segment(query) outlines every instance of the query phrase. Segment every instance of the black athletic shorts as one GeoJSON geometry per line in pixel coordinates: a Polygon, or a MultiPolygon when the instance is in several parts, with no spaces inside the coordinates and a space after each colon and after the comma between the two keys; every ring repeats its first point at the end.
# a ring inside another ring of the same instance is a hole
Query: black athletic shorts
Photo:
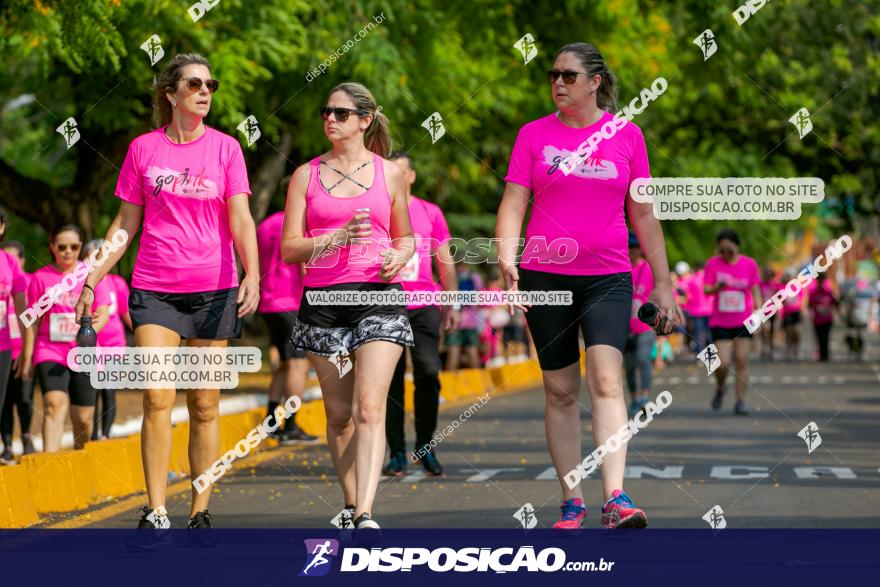
{"type": "Polygon", "coordinates": [[[84,372],[74,372],[66,366],[55,362],[43,362],[36,365],[36,372],[38,381],[43,394],[49,391],[66,391],[69,395],[71,405],[91,407],[96,406],[97,390],[91,385],[89,374],[84,372]]]}
{"type": "Polygon", "coordinates": [[[341,284],[317,288],[305,287],[299,312],[290,338],[293,347],[319,355],[329,357],[343,349],[349,353],[367,342],[382,340],[396,343],[406,346],[414,346],[413,336],[405,306],[401,304],[369,305],[313,305],[309,303],[308,293],[314,291],[338,292],[353,291],[402,291],[401,284],[391,284],[367,282],[341,284]]]}
{"type": "Polygon", "coordinates": [[[532,305],[526,314],[527,321],[536,349],[541,369],[546,370],[560,369],[579,361],[578,328],[582,331],[587,347],[600,344],[612,346],[623,352],[628,334],[632,303],[632,281],[630,272],[595,276],[571,276],[523,269],[519,269],[519,282],[518,287],[520,291],[572,291],[572,306],[532,305]]]}
{"type": "Polygon", "coordinates": [[[745,326],[741,326],[737,327],[729,328],[714,327],[710,327],[711,336],[713,341],[726,340],[731,340],[742,337],[751,339],[752,335],[745,326]]]}
{"type": "Polygon", "coordinates": [[[784,315],[782,321],[783,327],[799,324],[801,323],[801,314],[798,310],[798,312],[791,313],[787,315],[784,315]]]}
{"type": "Polygon", "coordinates": [[[136,289],[132,289],[129,304],[129,310],[134,329],[142,325],[153,324],[165,327],[176,332],[183,338],[218,340],[241,338],[242,322],[237,316],[237,301],[238,287],[221,290],[193,293],[165,293],[136,289]]]}
{"type": "Polygon", "coordinates": [[[286,312],[267,312],[261,314],[268,328],[271,345],[277,348],[282,361],[293,359],[302,359],[306,358],[306,353],[299,349],[294,348],[290,341],[290,336],[293,330],[297,314],[296,310],[286,312]]]}

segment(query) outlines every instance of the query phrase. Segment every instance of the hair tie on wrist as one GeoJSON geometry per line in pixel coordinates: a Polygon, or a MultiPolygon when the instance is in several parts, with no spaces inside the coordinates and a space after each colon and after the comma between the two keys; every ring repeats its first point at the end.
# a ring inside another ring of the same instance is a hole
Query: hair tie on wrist
{"type": "Polygon", "coordinates": [[[95,293],[95,291],[93,287],[87,284],[85,284],[84,283],[83,288],[87,288],[93,292],[93,296],[95,293]]]}

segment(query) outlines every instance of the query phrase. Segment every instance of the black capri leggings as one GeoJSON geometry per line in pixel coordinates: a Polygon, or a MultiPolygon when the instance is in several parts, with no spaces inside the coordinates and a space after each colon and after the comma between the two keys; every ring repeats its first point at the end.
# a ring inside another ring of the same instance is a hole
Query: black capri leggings
{"type": "Polygon", "coordinates": [[[630,272],[595,276],[575,276],[520,269],[519,291],[571,291],[573,303],[569,306],[535,305],[529,308],[526,317],[535,345],[541,370],[553,370],[567,367],[579,360],[578,329],[582,331],[586,347],[600,344],[612,346],[623,352],[629,332],[629,325],[632,303],[632,281],[630,272]]]}
{"type": "Polygon", "coordinates": [[[97,398],[97,390],[91,385],[89,374],[84,372],[74,372],[64,365],[53,362],[43,362],[36,365],[37,378],[43,394],[49,391],[68,391],[71,405],[90,407],[95,407],[97,398]]]}
{"type": "Polygon", "coordinates": [[[10,375],[7,392],[0,419],[0,434],[6,447],[11,445],[14,426],[14,414],[17,410],[22,434],[30,433],[33,414],[33,402],[34,380],[32,379],[26,381],[10,375]]]}

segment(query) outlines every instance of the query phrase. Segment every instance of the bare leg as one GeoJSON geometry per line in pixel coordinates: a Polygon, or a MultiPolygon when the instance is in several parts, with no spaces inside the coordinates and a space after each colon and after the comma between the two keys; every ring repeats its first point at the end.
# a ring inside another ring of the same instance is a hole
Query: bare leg
{"type": "Polygon", "coordinates": [[[583,497],[580,483],[570,490],[564,480],[564,476],[582,462],[581,453],[581,425],[579,397],[581,381],[580,374],[580,365],[579,361],[561,369],[542,371],[545,393],[545,432],[549,450],[562,490],[564,500],[583,497]]]}
{"type": "MultiPolygon", "coordinates": [[[[188,389],[187,394],[187,403],[190,425],[189,447],[188,452],[192,480],[208,470],[219,456],[220,438],[219,409],[220,393],[218,389],[188,389]]],[[[200,494],[192,487],[192,503],[190,517],[207,508],[210,499],[211,491],[205,491],[200,494]]],[[[226,340],[191,339],[187,341],[187,347],[224,349],[228,344],[226,340]]]]}
{"type": "Polygon", "coordinates": [[[338,368],[325,357],[309,353],[309,359],[318,376],[322,392],[327,422],[327,439],[330,452],[342,490],[345,504],[356,504],[355,449],[353,442],[355,428],[352,419],[352,407],[354,383],[354,368],[340,379],[338,368]]]}
{"type": "Polygon", "coordinates": [[[354,397],[352,407],[352,414],[355,425],[357,504],[356,517],[365,512],[371,513],[377,489],[385,448],[385,415],[388,391],[395,368],[403,350],[401,345],[384,341],[373,341],[365,344],[356,350],[354,397]]]}
{"type": "Polygon", "coordinates": [[[50,391],[43,393],[43,407],[44,413],[42,426],[43,452],[56,452],[60,450],[65,418],[67,414],[69,405],[69,397],[67,391],[50,391]]]}
{"type": "MultiPolygon", "coordinates": [[[[171,450],[171,413],[174,403],[175,389],[147,389],[143,395],[143,415],[141,446],[144,473],[150,509],[153,510],[160,506],[165,507],[167,477],[171,450]]],[[[142,325],[135,330],[135,338],[137,347],[178,347],[180,342],[180,336],[172,330],[156,325],[142,325]]]]}
{"type": "Polygon", "coordinates": [[[69,410],[73,429],[74,443],[74,448],[77,450],[84,448],[85,443],[91,440],[95,407],[93,406],[85,406],[71,405],[69,410]]]}
{"type": "MultiPolygon", "coordinates": [[[[619,429],[627,423],[627,411],[623,393],[622,354],[616,348],[606,345],[595,345],[587,348],[586,354],[587,387],[590,393],[593,410],[592,419],[594,440],[597,446],[605,443],[611,435],[616,434],[619,429]]],[[[605,501],[610,498],[613,490],[623,488],[623,478],[626,459],[627,447],[624,443],[618,451],[608,454],[600,467],[604,497],[605,501]]]]}

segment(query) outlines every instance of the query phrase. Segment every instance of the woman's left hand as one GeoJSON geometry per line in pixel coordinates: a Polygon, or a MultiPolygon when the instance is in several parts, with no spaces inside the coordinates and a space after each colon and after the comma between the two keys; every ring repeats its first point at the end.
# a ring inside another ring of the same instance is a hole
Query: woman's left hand
{"type": "Polygon", "coordinates": [[[666,318],[663,334],[671,333],[675,324],[684,327],[685,323],[684,317],[673,295],[671,286],[666,287],[655,287],[649,298],[659,309],[659,315],[666,318]]]}
{"type": "Polygon", "coordinates": [[[237,302],[239,306],[237,314],[239,318],[249,315],[255,312],[258,306],[260,297],[259,290],[259,285],[256,277],[246,275],[240,285],[237,298],[237,302]]]}

